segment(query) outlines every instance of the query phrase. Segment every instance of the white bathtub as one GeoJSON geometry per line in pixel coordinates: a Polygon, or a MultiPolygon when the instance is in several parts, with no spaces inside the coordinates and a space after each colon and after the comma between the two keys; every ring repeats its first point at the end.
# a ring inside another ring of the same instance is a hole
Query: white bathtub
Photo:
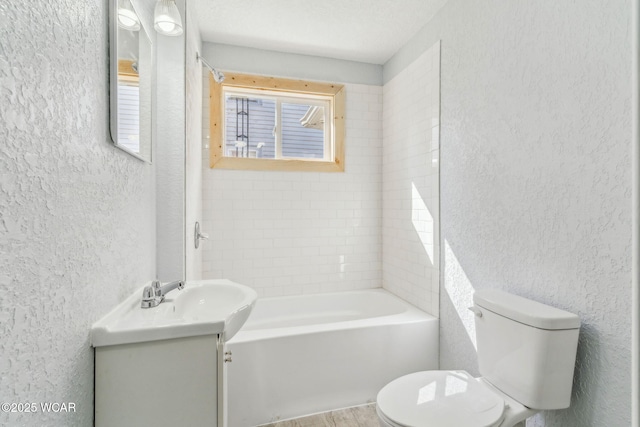
{"type": "Polygon", "coordinates": [[[259,299],[247,322],[234,338],[227,343],[227,350],[232,352],[232,362],[227,364],[228,394],[228,427],[248,427],[319,412],[373,402],[379,390],[391,380],[412,372],[438,368],[438,320],[382,289],[336,293],[259,299]]]}

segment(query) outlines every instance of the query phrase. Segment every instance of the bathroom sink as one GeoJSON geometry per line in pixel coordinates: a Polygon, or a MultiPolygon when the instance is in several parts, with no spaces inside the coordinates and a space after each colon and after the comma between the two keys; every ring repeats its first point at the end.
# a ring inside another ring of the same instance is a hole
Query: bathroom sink
{"type": "Polygon", "coordinates": [[[108,314],[93,325],[91,331],[91,342],[94,347],[161,340],[213,334],[220,334],[226,342],[235,335],[245,322],[254,306],[258,295],[252,288],[225,279],[187,282],[183,290],[175,290],[167,294],[165,299],[158,307],[148,308],[140,308],[142,289],[138,290],[108,314]]]}

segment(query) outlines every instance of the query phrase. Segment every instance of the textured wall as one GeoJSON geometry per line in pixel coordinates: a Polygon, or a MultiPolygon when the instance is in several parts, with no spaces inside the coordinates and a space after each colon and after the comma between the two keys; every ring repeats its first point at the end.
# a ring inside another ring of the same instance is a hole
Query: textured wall
{"type": "Polygon", "coordinates": [[[155,204],[154,167],[128,155],[111,144],[108,129],[108,78],[107,3],[103,1],[28,1],[0,3],[0,402],[76,402],[76,414],[0,414],[0,426],[91,426],[93,417],[93,353],[88,340],[90,325],[151,277],[155,269],[155,204]]]}
{"type": "Polygon", "coordinates": [[[439,294],[439,130],[440,96],[439,72],[440,46],[436,43],[384,86],[383,91],[383,221],[382,227],[383,243],[383,287],[434,316],[438,316],[439,294]]]}
{"type": "MultiPolygon", "coordinates": [[[[255,288],[261,296],[283,295],[381,287],[381,282],[381,141],[382,88],[377,86],[346,84],[346,98],[345,173],[245,171],[209,169],[209,149],[203,150],[203,230],[210,232],[212,239],[203,245],[203,278],[228,278],[255,288]]],[[[203,136],[209,135],[208,76],[204,80],[203,121],[203,136]]]]}
{"type": "Polygon", "coordinates": [[[185,20],[186,24],[186,148],[186,165],[185,172],[186,176],[185,205],[186,215],[185,223],[186,249],[186,264],[185,270],[187,280],[199,280],[202,275],[202,246],[196,249],[192,238],[196,221],[202,223],[202,107],[202,65],[196,59],[196,52],[201,51],[201,41],[197,21],[193,15],[194,11],[193,4],[188,2],[185,20]]]}
{"type": "Polygon", "coordinates": [[[443,247],[444,287],[441,291],[441,367],[477,370],[473,341],[472,316],[467,310],[474,289],[499,288],[578,313],[582,323],[572,406],[567,410],[539,414],[529,425],[562,427],[585,426],[630,426],[630,308],[631,214],[630,111],[631,89],[630,0],[580,2],[548,0],[533,2],[453,0],[384,68],[387,79],[437,39],[441,39],[441,212],[443,247]]]}

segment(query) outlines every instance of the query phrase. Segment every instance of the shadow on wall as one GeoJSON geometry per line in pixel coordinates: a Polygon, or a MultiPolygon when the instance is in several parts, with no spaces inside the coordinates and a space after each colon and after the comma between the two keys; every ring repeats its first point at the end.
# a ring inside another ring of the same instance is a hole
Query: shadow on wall
{"type": "Polygon", "coordinates": [[[594,406],[588,403],[592,400],[584,396],[598,392],[589,387],[585,379],[591,376],[590,381],[593,385],[593,375],[597,376],[594,382],[600,384],[603,380],[599,374],[602,370],[600,358],[594,358],[593,354],[601,354],[599,332],[591,325],[582,323],[581,327],[577,351],[572,393],[571,405],[568,409],[545,412],[540,413],[528,420],[527,427],[543,427],[551,425],[569,426],[577,420],[582,420],[585,425],[590,425],[589,421],[594,419],[594,406]]]}

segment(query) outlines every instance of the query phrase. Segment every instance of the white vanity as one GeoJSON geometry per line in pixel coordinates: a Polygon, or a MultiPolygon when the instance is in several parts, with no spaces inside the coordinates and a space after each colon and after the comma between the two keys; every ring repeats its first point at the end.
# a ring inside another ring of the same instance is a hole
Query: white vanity
{"type": "Polygon", "coordinates": [[[143,289],[137,291],[103,318],[94,324],[91,331],[91,341],[95,349],[95,427],[151,426],[155,427],[192,426],[226,427],[225,378],[225,364],[231,361],[231,354],[225,352],[225,343],[237,332],[247,319],[258,297],[254,290],[228,280],[188,281],[183,289],[170,292],[160,304],[151,308],[141,308],[143,289]]]}

